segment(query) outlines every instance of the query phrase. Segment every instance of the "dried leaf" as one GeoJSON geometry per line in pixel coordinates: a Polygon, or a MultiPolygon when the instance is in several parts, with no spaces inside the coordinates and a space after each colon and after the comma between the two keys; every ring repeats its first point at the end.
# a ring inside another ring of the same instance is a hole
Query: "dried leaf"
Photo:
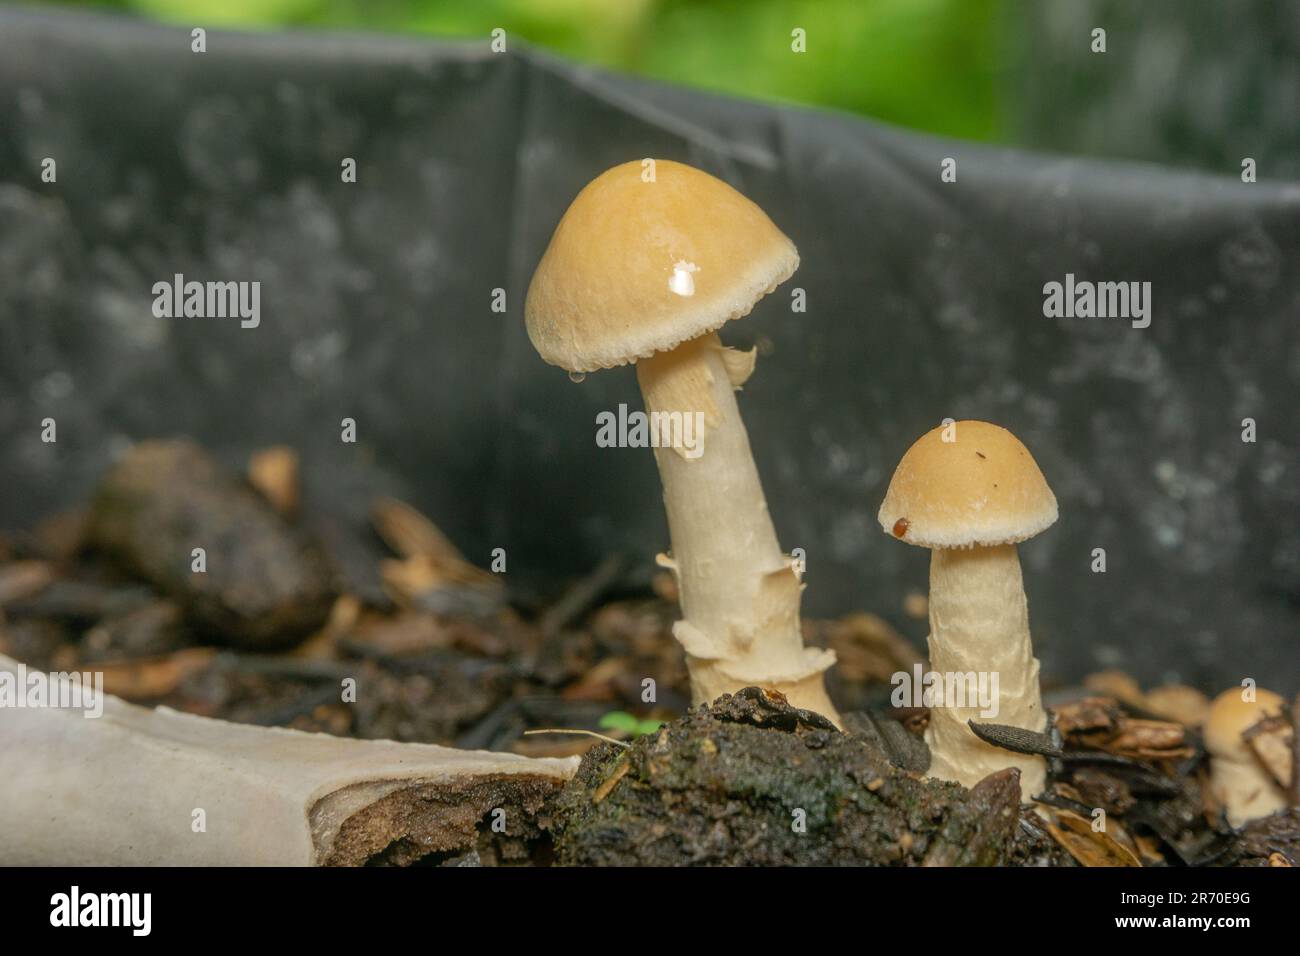
{"type": "Polygon", "coordinates": [[[424,593],[451,583],[432,559],[425,556],[414,556],[406,559],[385,559],[380,562],[380,573],[386,590],[397,602],[408,606],[424,593]]]}
{"type": "Polygon", "coordinates": [[[1053,719],[1058,730],[1065,736],[1097,732],[1109,732],[1115,727],[1121,715],[1115,699],[1111,697],[1095,696],[1081,698],[1064,704],[1053,709],[1053,719]]]}
{"type": "Polygon", "coordinates": [[[1052,807],[1042,807],[1048,817],[1047,828],[1060,845],[1084,867],[1140,867],[1142,863],[1134,850],[1126,846],[1124,842],[1131,842],[1123,828],[1117,821],[1107,818],[1107,830],[1095,831],[1090,821],[1072,812],[1052,807]],[[1122,842],[1111,834],[1110,830],[1124,833],[1126,840],[1122,842]]]}
{"type": "Polygon", "coordinates": [[[1123,717],[1120,720],[1113,737],[1102,748],[1119,755],[1150,759],[1178,759],[1192,756],[1196,751],[1186,740],[1184,726],[1170,722],[1123,717]]]}
{"type": "Polygon", "coordinates": [[[437,562],[451,563],[464,562],[465,558],[441,530],[419,511],[407,503],[392,498],[382,498],[376,501],[372,509],[372,520],[377,531],[388,545],[398,554],[408,558],[422,556],[437,562]]]}
{"type": "Polygon", "coordinates": [[[377,531],[387,544],[405,560],[382,562],[381,575],[387,585],[408,601],[418,598],[429,591],[452,585],[466,585],[497,589],[501,586],[497,576],[468,562],[451,541],[427,518],[412,506],[394,499],[382,498],[372,508],[372,520],[377,531]]]}
{"type": "Polygon", "coordinates": [[[206,669],[215,657],[216,651],[210,648],[190,648],[162,657],[148,658],[122,662],[95,665],[95,670],[103,673],[105,692],[132,701],[156,700],[175,692],[183,680],[206,669]]]}

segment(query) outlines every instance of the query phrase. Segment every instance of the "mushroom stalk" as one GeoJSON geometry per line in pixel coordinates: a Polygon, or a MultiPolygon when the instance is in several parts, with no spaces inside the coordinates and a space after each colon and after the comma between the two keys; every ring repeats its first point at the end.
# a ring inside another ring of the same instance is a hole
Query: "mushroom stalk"
{"type": "Polygon", "coordinates": [[[683,617],[673,632],[686,651],[694,702],[701,703],[752,684],[783,692],[795,706],[813,710],[838,722],[838,716],[825,692],[822,673],[835,660],[832,652],[804,647],[798,617],[802,584],[790,558],[780,549],[734,394],[753,366],[746,356],[723,348],[717,333],[710,333],[638,362],[636,372],[653,428],[659,423],[661,437],[655,455],[661,477],[673,555],[660,561],[676,573],[683,617]],[[693,447],[665,447],[664,426],[688,421],[703,421],[702,433],[676,432],[694,437],[693,447]]]}
{"type": "Polygon", "coordinates": [[[1270,773],[1245,735],[1253,726],[1266,719],[1286,712],[1286,701],[1277,694],[1259,687],[1252,696],[1244,694],[1241,687],[1234,687],[1220,694],[1211,706],[1204,727],[1205,746],[1211,757],[1211,791],[1224,810],[1232,827],[1240,827],[1252,820],[1269,815],[1287,807],[1287,793],[1277,780],[1289,778],[1294,771],[1284,765],[1277,779],[1270,773]]]}
{"type": "Polygon", "coordinates": [[[998,714],[993,717],[983,715],[977,701],[967,699],[968,706],[934,706],[925,736],[933,754],[929,776],[956,781],[970,787],[989,774],[1013,765],[1020,770],[1022,795],[1034,795],[1045,787],[1045,762],[1041,757],[1014,754],[979,740],[969,728],[967,720],[1009,725],[1040,732],[1047,726],[1039,689],[1039,663],[1033,655],[1021,569],[1015,544],[961,549],[938,548],[932,551],[929,603],[930,634],[928,639],[931,669],[938,673],[967,675],[967,690],[973,693],[972,676],[998,674],[998,714]]]}
{"type": "Polygon", "coordinates": [[[1240,828],[1252,820],[1270,815],[1288,806],[1285,792],[1253,756],[1244,743],[1239,753],[1231,754],[1211,755],[1211,789],[1219,803],[1223,807],[1231,825],[1240,828]]]}

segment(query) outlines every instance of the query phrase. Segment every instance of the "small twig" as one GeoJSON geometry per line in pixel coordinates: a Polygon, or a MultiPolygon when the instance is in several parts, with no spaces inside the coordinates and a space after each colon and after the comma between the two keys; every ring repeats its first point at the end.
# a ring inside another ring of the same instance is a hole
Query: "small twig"
{"type": "Polygon", "coordinates": [[[626,559],[621,553],[614,553],[605,558],[596,568],[573,585],[562,598],[542,615],[538,626],[545,637],[552,637],[577,620],[591,608],[604,592],[616,583],[624,574],[626,559]]]}
{"type": "Polygon", "coordinates": [[[591,736],[626,749],[630,749],[630,744],[593,731],[578,729],[568,729],[548,728],[524,731],[524,735],[548,734],[560,734],[583,735],[591,736]]]}

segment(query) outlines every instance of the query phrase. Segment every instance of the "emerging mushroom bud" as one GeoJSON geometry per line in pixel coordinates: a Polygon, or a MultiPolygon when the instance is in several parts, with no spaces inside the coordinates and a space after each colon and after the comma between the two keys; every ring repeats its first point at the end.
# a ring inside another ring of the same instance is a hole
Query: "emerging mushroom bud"
{"type": "Polygon", "coordinates": [[[1252,820],[1274,813],[1287,805],[1285,792],[1262,765],[1242,735],[1261,720],[1283,713],[1285,700],[1274,692],[1256,688],[1254,700],[1245,700],[1243,687],[1235,687],[1225,691],[1216,698],[1210,710],[1204,729],[1205,746],[1211,756],[1211,788],[1216,799],[1224,809],[1232,826],[1240,827],[1252,820]]]}
{"type": "Polygon", "coordinates": [[[877,517],[886,534],[932,551],[928,610],[931,631],[928,639],[931,668],[939,674],[961,676],[968,682],[982,672],[998,676],[998,715],[989,718],[976,702],[932,708],[926,739],[932,754],[929,776],[972,786],[989,774],[1011,766],[1020,769],[1022,794],[1037,794],[1045,785],[1045,763],[1041,757],[1012,753],[979,740],[969,728],[968,720],[1009,725],[1040,732],[1047,726],[1039,689],[1039,664],[1033,655],[1027,608],[1016,544],[1038,534],[1057,520],[1057,503],[1034,459],[1016,436],[998,426],[978,421],[963,421],[933,429],[912,445],[897,467],[877,517]]]}
{"type": "Polygon", "coordinates": [[[703,423],[702,448],[655,447],[672,543],[672,556],[660,561],[677,575],[683,618],[673,630],[686,651],[694,702],[703,703],[751,684],[780,690],[797,706],[839,719],[824,690],[822,672],[835,661],[832,652],[803,647],[799,621],[801,578],[779,546],[734,394],[753,370],[753,357],[724,348],[715,331],[728,321],[748,315],[756,302],[792,275],[799,263],[796,248],[755,204],[716,178],[679,163],[657,160],[653,179],[643,177],[639,161],[607,170],[581,191],[561,220],[529,286],[525,310],[529,336],[543,359],[577,374],[634,362],[652,425],[687,419],[703,423]]]}

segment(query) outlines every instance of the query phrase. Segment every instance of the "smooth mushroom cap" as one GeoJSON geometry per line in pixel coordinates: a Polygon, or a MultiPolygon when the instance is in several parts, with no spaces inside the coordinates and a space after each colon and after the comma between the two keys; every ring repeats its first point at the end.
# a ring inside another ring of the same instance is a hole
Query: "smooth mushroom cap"
{"type": "Polygon", "coordinates": [[[955,441],[942,441],[947,426],[939,426],[918,439],[902,458],[895,472],[877,517],[884,531],[906,542],[926,548],[959,548],[1013,544],[1033,537],[1054,523],[1059,515],[1056,500],[1032,455],[1014,435],[1002,427],[981,421],[961,421],[954,424],[955,441]]]}
{"type": "Polygon", "coordinates": [[[524,308],[529,336],[543,360],[575,373],[631,363],[715,330],[728,321],[748,314],[757,301],[794,273],[800,260],[794,245],[755,204],[721,180],[688,166],[667,160],[655,160],[655,181],[643,182],[640,160],[619,165],[598,176],[578,194],[558,225],[532,279],[524,308]]]}
{"type": "Polygon", "coordinates": [[[1213,756],[1232,757],[1241,755],[1248,746],[1241,735],[1260,720],[1282,713],[1286,703],[1280,695],[1265,689],[1255,689],[1255,700],[1249,702],[1242,699],[1242,687],[1234,687],[1225,691],[1215,699],[1210,709],[1203,731],[1206,747],[1213,756]]]}

